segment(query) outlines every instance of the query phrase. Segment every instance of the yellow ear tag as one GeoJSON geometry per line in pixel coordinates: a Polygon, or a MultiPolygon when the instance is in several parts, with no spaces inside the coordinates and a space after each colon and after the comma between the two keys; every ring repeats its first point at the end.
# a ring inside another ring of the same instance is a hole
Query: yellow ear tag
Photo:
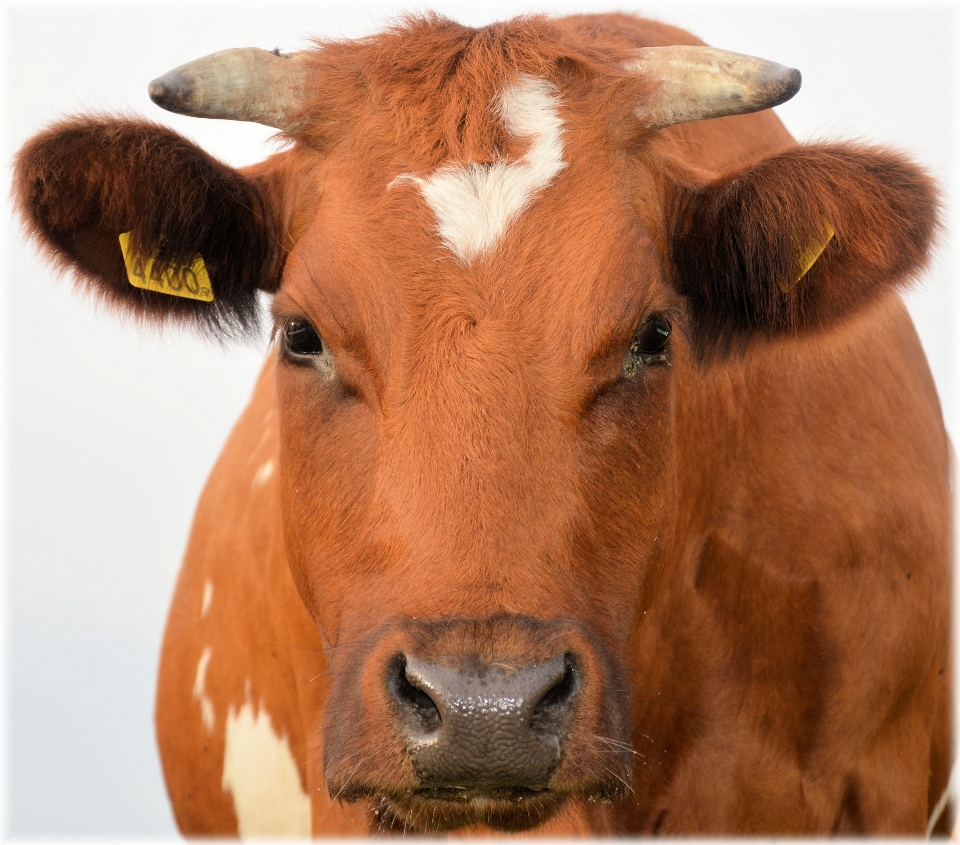
{"type": "Polygon", "coordinates": [[[204,261],[198,253],[190,266],[161,268],[152,258],[145,259],[131,250],[130,232],[119,234],[119,240],[129,280],[132,285],[139,288],[176,296],[209,302],[214,300],[212,285],[204,261]]]}
{"type": "Polygon", "coordinates": [[[806,249],[801,250],[798,244],[796,249],[797,255],[797,259],[798,273],[791,285],[785,288],[785,292],[791,287],[799,282],[812,267],[822,254],[835,235],[835,231],[830,222],[824,219],[823,222],[827,235],[825,239],[822,243],[814,243],[807,246],[806,249]]]}

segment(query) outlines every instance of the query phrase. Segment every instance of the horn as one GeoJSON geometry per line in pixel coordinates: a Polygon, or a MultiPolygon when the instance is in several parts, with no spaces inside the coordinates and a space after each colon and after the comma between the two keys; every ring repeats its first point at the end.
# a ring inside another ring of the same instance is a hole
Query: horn
{"type": "Polygon", "coordinates": [[[790,99],[801,87],[800,71],[763,59],[708,47],[692,46],[643,47],[635,52],[635,57],[627,63],[627,70],[659,82],[649,99],[636,113],[649,129],[658,129],[680,123],[753,112],[773,107],[790,99]]]}
{"type": "Polygon", "coordinates": [[[152,81],[149,87],[149,96],[158,106],[172,112],[194,117],[215,118],[254,122],[287,131],[296,129],[295,117],[303,97],[306,75],[305,60],[298,54],[287,55],[255,48],[239,48],[221,51],[183,65],[152,81]]]}

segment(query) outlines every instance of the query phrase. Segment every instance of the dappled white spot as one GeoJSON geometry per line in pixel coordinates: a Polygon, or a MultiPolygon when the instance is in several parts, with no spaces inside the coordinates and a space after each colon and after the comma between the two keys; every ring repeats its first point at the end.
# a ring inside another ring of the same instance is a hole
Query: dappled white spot
{"type": "Polygon", "coordinates": [[[226,722],[224,763],[222,787],[232,793],[240,837],[294,836],[307,838],[311,835],[311,814],[310,799],[301,786],[299,772],[286,736],[275,732],[268,714],[261,703],[260,712],[255,714],[252,705],[248,700],[237,713],[230,707],[226,722]]]}
{"type": "Polygon", "coordinates": [[[503,161],[490,164],[445,165],[426,178],[405,174],[398,176],[390,186],[410,182],[417,185],[436,217],[438,232],[445,243],[464,264],[494,247],[509,227],[539,191],[548,185],[564,167],[562,135],[563,122],[558,114],[559,98],[553,85],[543,79],[524,75],[502,92],[495,106],[508,132],[516,137],[531,139],[529,150],[521,160],[512,164],[503,161]]]}
{"type": "Polygon", "coordinates": [[[275,469],[275,461],[272,459],[268,459],[258,470],[253,480],[252,487],[257,488],[264,484],[273,476],[275,469]]]}
{"type": "Polygon", "coordinates": [[[198,663],[193,691],[193,698],[200,705],[203,724],[207,733],[211,733],[213,729],[215,720],[213,704],[206,694],[205,688],[206,676],[209,663],[212,656],[212,649],[208,646],[204,650],[198,663]]]}
{"type": "MultiPolygon", "coordinates": [[[[942,795],[929,816],[926,834],[927,839],[931,838],[935,826],[946,809],[947,805],[951,800],[956,798],[958,773],[958,766],[956,763],[951,771],[948,783],[942,795]]],[[[950,840],[954,840],[960,832],[960,820],[955,825],[954,829],[951,833],[950,840]]]]}
{"type": "Polygon", "coordinates": [[[212,581],[209,579],[205,579],[202,600],[200,616],[201,619],[205,618],[209,610],[212,601],[213,587],[212,581]]]}

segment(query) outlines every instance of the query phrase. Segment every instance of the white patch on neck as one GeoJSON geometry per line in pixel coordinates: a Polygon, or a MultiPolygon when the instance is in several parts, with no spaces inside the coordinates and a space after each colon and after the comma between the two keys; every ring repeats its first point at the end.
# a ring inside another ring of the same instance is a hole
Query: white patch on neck
{"type": "Polygon", "coordinates": [[[279,837],[288,836],[309,838],[312,832],[310,799],[301,786],[299,772],[286,737],[275,733],[269,716],[262,705],[256,715],[252,705],[248,700],[236,714],[230,707],[226,723],[224,763],[222,787],[232,793],[240,837],[279,837]]]}
{"type": "Polygon", "coordinates": [[[209,646],[204,649],[198,664],[193,691],[193,698],[200,706],[203,725],[207,733],[211,733],[214,727],[215,719],[213,704],[205,692],[205,685],[207,669],[212,655],[212,650],[209,646]]]}
{"type": "Polygon", "coordinates": [[[519,138],[529,138],[531,143],[527,154],[517,163],[496,162],[492,164],[444,165],[426,179],[407,173],[399,176],[388,186],[410,182],[417,185],[436,216],[439,235],[461,262],[467,264],[495,246],[509,227],[536,195],[551,182],[564,167],[562,135],[563,123],[558,113],[559,97],[554,86],[544,79],[522,75],[516,82],[503,90],[495,107],[510,134],[519,138]]]}
{"type": "Polygon", "coordinates": [[[200,616],[201,619],[205,618],[209,610],[212,601],[213,589],[213,585],[211,580],[207,578],[204,583],[200,616]]]}
{"type": "Polygon", "coordinates": [[[258,470],[253,479],[252,484],[252,489],[258,488],[265,484],[273,475],[275,470],[275,461],[269,458],[258,470]]]}

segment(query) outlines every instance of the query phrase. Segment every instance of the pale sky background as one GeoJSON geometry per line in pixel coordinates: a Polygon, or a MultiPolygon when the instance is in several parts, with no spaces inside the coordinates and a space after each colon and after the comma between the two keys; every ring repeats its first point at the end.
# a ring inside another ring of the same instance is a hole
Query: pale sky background
{"type": "MultiPolygon", "coordinates": [[[[267,342],[224,348],[188,333],[144,334],[96,308],[40,263],[6,212],[3,299],[6,343],[2,345],[6,486],[0,506],[6,528],[6,790],[7,831],[14,835],[175,835],[153,738],[152,706],[157,660],[165,615],[196,500],[227,433],[247,400],[267,342]]],[[[233,166],[260,160],[272,131],[260,126],[176,117],[153,107],[146,94],[149,80],[188,60],[228,47],[299,48],[307,35],[352,36],[373,32],[397,12],[432,9],[477,26],[523,12],[636,11],[685,27],[717,47],[763,56],[803,71],[801,93],[777,111],[798,139],[855,138],[903,147],[944,182],[950,206],[956,207],[957,10],[954,4],[743,4],[442,1],[426,5],[372,2],[253,5],[30,5],[5,7],[5,160],[33,133],[62,115],[88,110],[125,111],[170,124],[233,166]]],[[[957,249],[950,237],[910,303],[937,381],[952,431],[958,431],[958,352],[951,330],[958,322],[957,249]]]]}

